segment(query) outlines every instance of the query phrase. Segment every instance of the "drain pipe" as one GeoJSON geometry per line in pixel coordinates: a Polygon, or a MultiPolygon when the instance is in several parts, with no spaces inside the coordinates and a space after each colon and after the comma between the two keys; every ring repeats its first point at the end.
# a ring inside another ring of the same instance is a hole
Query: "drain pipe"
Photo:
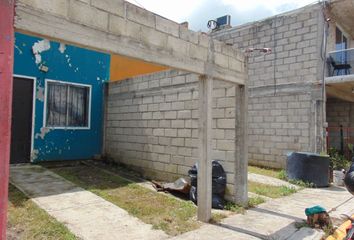
{"type": "MultiPolygon", "coordinates": [[[[326,133],[325,129],[327,128],[326,117],[326,86],[325,79],[326,73],[325,75],[326,68],[327,58],[327,43],[328,33],[329,23],[331,19],[330,18],[326,16],[326,8],[329,3],[328,1],[324,1],[323,4],[323,14],[324,20],[323,33],[322,46],[321,50],[322,52],[321,56],[323,61],[322,78],[322,120],[321,133],[322,139],[321,150],[323,153],[326,149],[325,150],[326,143],[325,145],[326,137],[326,133]]],[[[317,145],[317,138],[316,140],[316,147],[317,145]]]]}

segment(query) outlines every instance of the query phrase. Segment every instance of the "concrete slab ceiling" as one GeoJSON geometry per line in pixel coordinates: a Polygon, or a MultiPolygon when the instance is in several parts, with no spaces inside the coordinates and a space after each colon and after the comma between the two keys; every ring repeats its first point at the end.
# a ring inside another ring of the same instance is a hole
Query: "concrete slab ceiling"
{"type": "Polygon", "coordinates": [[[326,80],[326,87],[327,97],[332,97],[340,99],[347,101],[354,102],[354,75],[348,75],[346,76],[339,76],[328,78],[326,80]]]}
{"type": "Polygon", "coordinates": [[[93,0],[89,1],[75,0],[58,0],[54,1],[40,0],[17,0],[15,26],[18,32],[24,32],[74,44],[101,51],[142,60],[146,62],[203,75],[207,74],[217,79],[228,81],[243,85],[246,79],[245,60],[244,54],[224,43],[211,39],[208,35],[191,31],[184,26],[148,11],[123,0],[93,0]]]}
{"type": "Polygon", "coordinates": [[[353,37],[354,35],[354,13],[353,15],[354,9],[354,1],[352,0],[332,0],[331,2],[330,0],[330,5],[331,19],[332,17],[335,22],[340,22],[341,25],[344,29],[346,31],[353,37]]]}

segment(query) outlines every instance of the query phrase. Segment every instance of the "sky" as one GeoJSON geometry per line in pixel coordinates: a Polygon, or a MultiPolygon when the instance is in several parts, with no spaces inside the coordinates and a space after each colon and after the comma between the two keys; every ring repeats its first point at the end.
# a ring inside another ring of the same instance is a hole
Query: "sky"
{"type": "Polygon", "coordinates": [[[304,6],[319,1],[313,0],[127,0],[130,2],[141,7],[175,21],[181,23],[179,22],[189,21],[189,28],[195,31],[206,31],[208,30],[206,26],[208,20],[215,19],[221,16],[227,15],[231,15],[231,20],[232,26],[236,26],[245,23],[258,20],[304,6]]]}

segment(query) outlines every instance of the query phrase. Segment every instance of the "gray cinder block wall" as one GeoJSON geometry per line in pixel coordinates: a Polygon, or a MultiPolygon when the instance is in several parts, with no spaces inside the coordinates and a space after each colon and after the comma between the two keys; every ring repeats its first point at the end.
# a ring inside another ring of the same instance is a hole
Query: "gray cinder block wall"
{"type": "MultiPolygon", "coordinates": [[[[328,133],[328,138],[329,146],[335,148],[340,151],[341,147],[341,137],[340,130],[342,125],[343,129],[343,138],[344,142],[349,141],[354,138],[354,103],[334,98],[327,98],[327,109],[328,133]]],[[[344,145],[344,150],[348,147],[344,145]]]]}
{"type": "MultiPolygon", "coordinates": [[[[141,172],[146,178],[173,181],[181,176],[187,176],[189,168],[198,161],[198,127],[199,123],[198,96],[198,75],[172,70],[115,82],[109,83],[105,145],[107,157],[111,160],[126,164],[141,172]]],[[[213,128],[214,132],[213,147],[213,159],[221,160],[224,168],[227,173],[228,195],[233,196],[232,186],[234,180],[235,142],[235,107],[236,103],[235,92],[235,84],[214,80],[213,115],[213,128]]]]}
{"type": "Polygon", "coordinates": [[[267,55],[255,52],[250,55],[249,60],[249,160],[250,164],[270,167],[281,168],[285,167],[287,153],[293,151],[303,151],[320,152],[323,145],[323,121],[322,112],[323,104],[320,83],[322,79],[322,70],[323,62],[321,56],[321,44],[323,33],[323,16],[320,4],[315,4],[294,11],[272,17],[261,21],[234,27],[230,29],[213,32],[214,37],[229,44],[238,49],[245,50],[249,48],[272,48],[272,53],[267,55]]]}
{"type": "Polygon", "coordinates": [[[341,125],[344,127],[348,127],[353,128],[354,126],[354,103],[342,100],[335,98],[328,98],[327,101],[327,116],[328,126],[331,127],[338,127],[341,125]]]}

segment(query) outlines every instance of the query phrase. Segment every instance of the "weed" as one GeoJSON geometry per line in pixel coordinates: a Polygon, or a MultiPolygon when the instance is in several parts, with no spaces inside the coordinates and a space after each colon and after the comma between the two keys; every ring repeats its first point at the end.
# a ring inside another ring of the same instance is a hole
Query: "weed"
{"type": "Polygon", "coordinates": [[[282,180],[287,181],[292,184],[299,186],[303,188],[314,188],[315,186],[315,184],[308,182],[296,179],[289,179],[285,170],[281,170],[279,173],[278,178],[282,180]]]}
{"type": "Polygon", "coordinates": [[[303,222],[295,222],[295,227],[298,229],[300,229],[304,227],[310,227],[307,223],[306,221],[301,221],[303,222]]]}
{"type": "Polygon", "coordinates": [[[214,213],[213,212],[212,217],[209,222],[209,223],[213,224],[217,224],[221,222],[221,220],[227,217],[225,214],[219,213],[214,213]]]}
{"type": "Polygon", "coordinates": [[[255,207],[256,206],[260,204],[265,202],[265,200],[261,197],[253,197],[249,198],[249,199],[246,207],[241,206],[232,202],[226,202],[224,209],[230,211],[237,213],[241,213],[242,214],[244,213],[246,209],[255,207]]]}
{"type": "Polygon", "coordinates": [[[249,198],[248,204],[248,208],[252,208],[256,206],[265,202],[264,198],[260,197],[256,196],[258,197],[255,197],[249,198]]]}
{"type": "Polygon", "coordinates": [[[287,180],[287,175],[285,170],[284,169],[282,170],[278,173],[277,178],[278,178],[282,180],[287,180]]]}
{"type": "Polygon", "coordinates": [[[224,207],[225,210],[231,211],[237,213],[241,213],[242,215],[245,211],[245,208],[232,202],[226,202],[225,206],[224,207]]]}
{"type": "Polygon", "coordinates": [[[303,188],[314,188],[317,186],[314,183],[302,181],[303,180],[292,179],[288,179],[287,181],[292,184],[296,185],[303,188]]]}

